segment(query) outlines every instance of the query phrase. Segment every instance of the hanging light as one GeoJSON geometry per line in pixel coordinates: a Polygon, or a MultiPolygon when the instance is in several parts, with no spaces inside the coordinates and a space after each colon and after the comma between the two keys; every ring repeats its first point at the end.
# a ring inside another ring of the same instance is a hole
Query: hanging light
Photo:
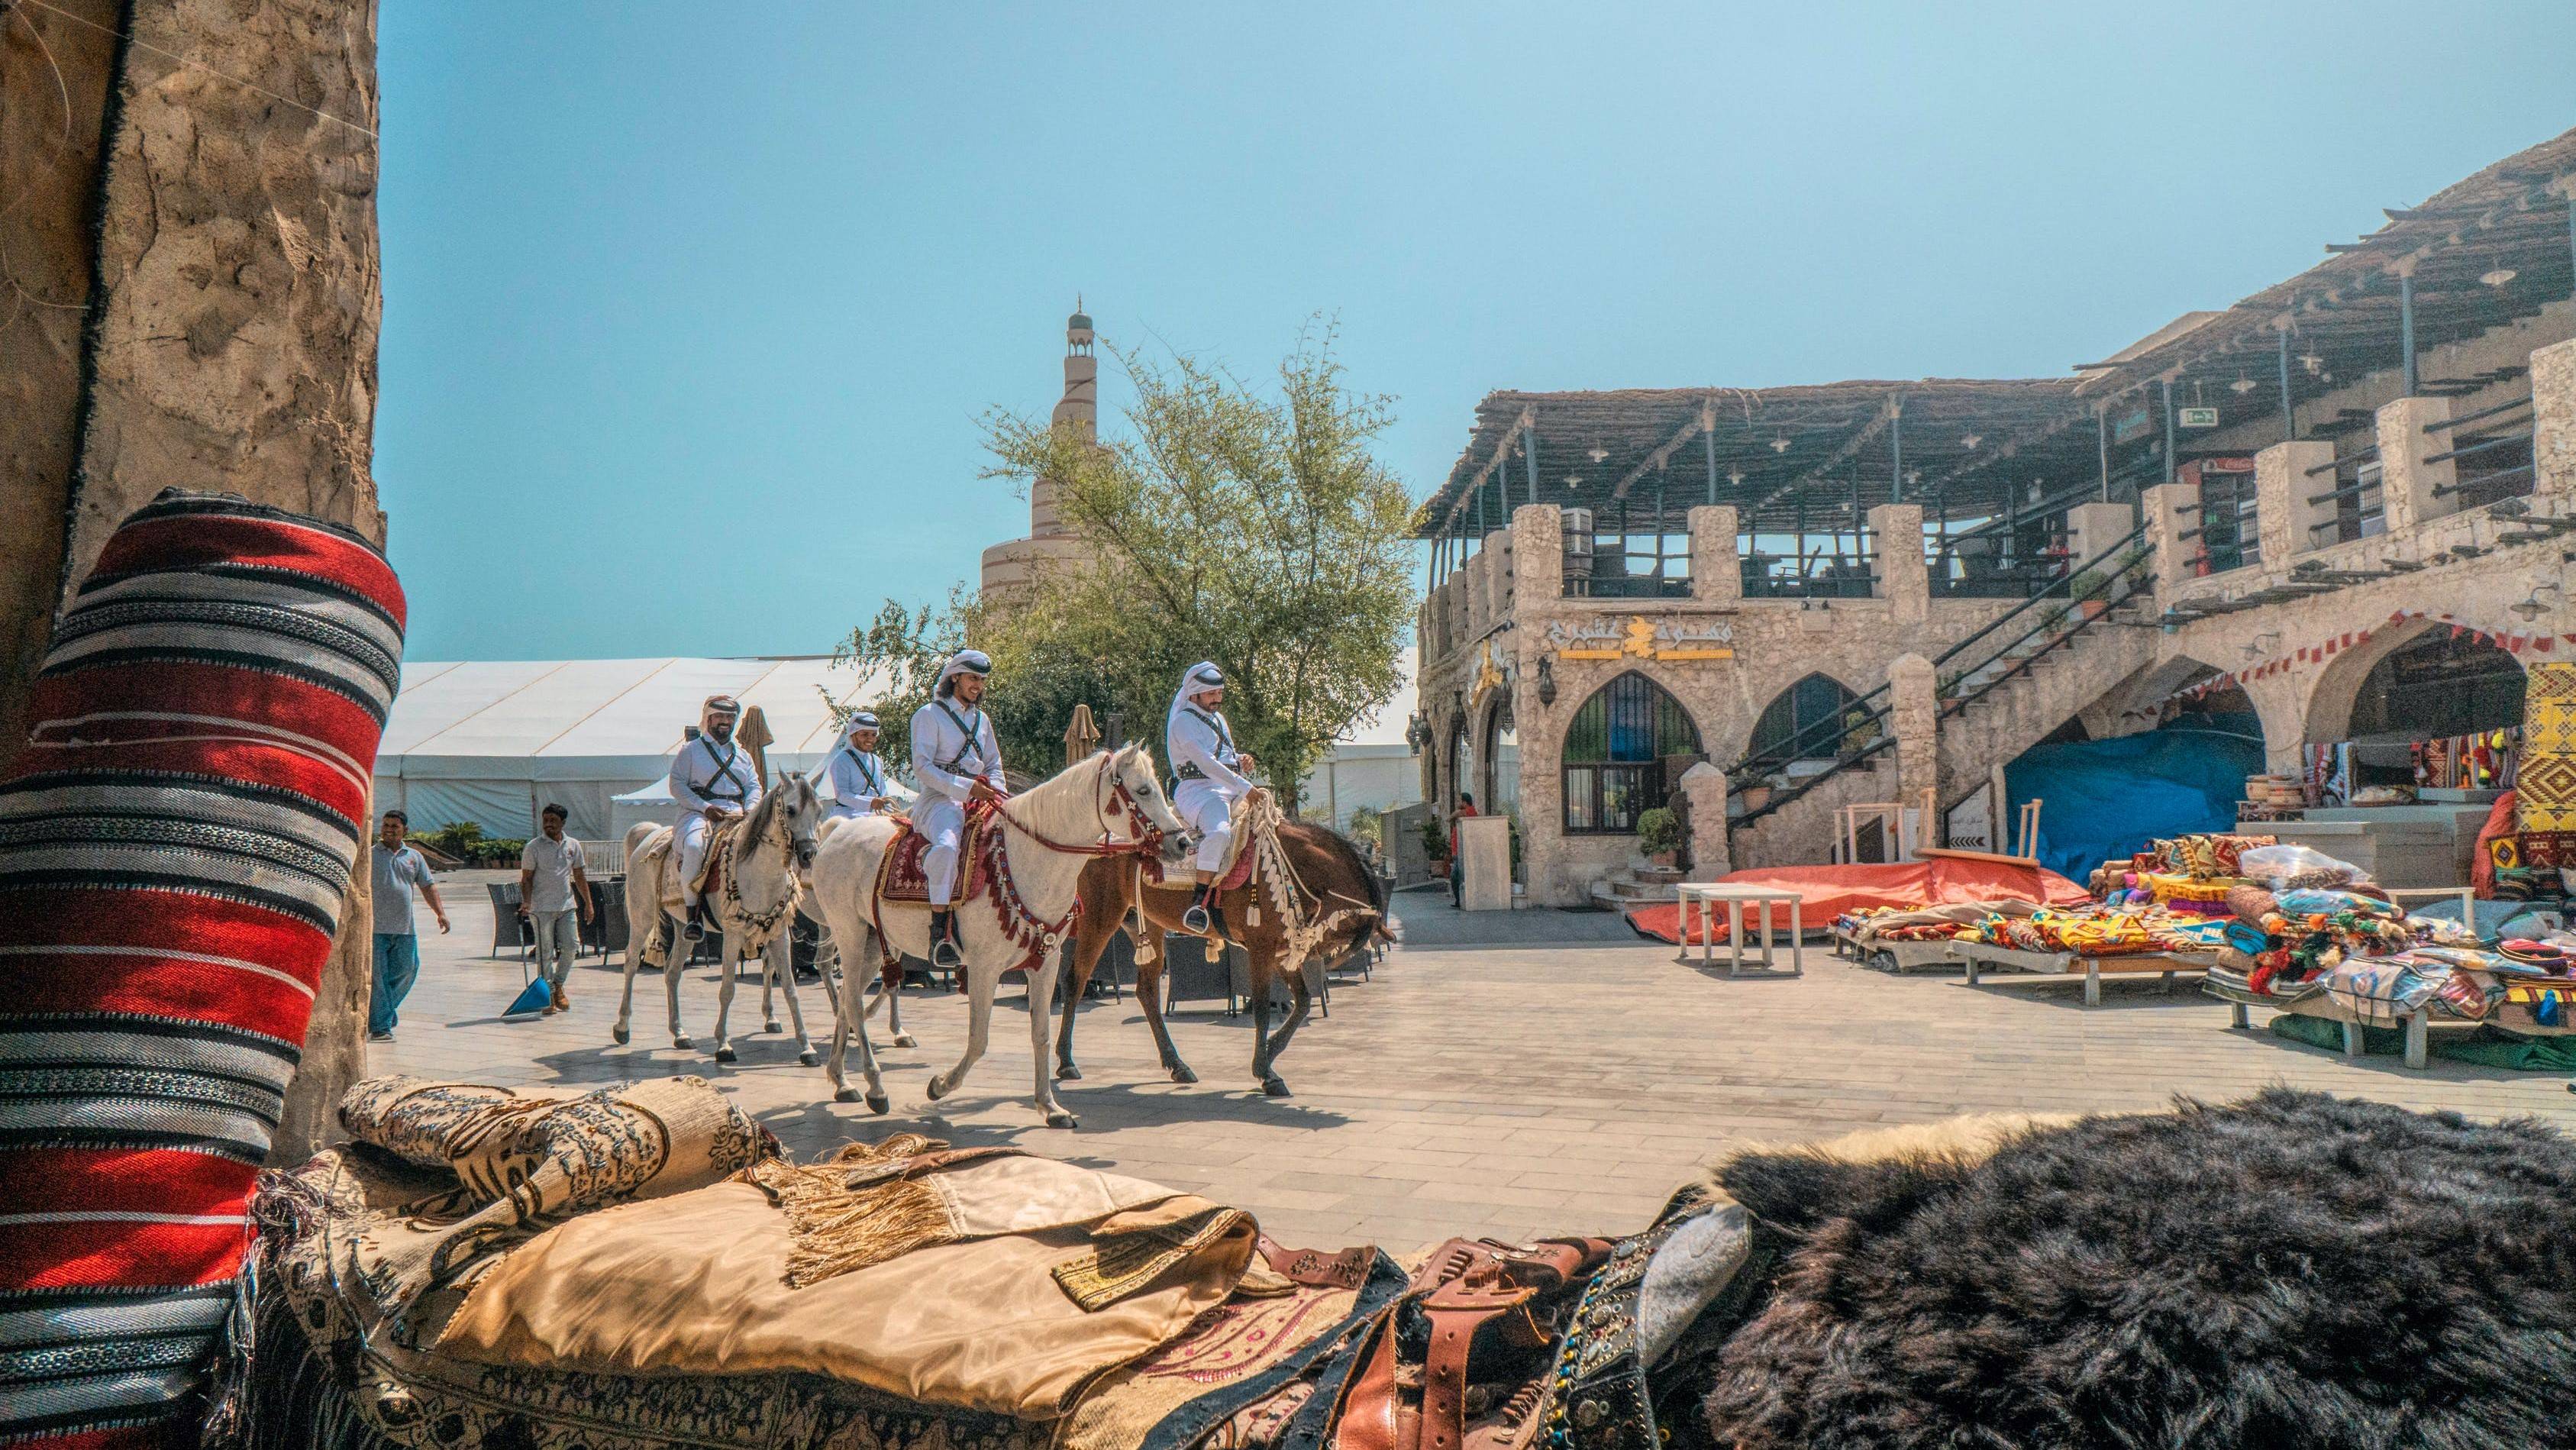
{"type": "Polygon", "coordinates": [[[2513,281],[2519,275],[2515,269],[2507,267],[2499,267],[2481,275],[2479,279],[2481,283],[2490,287],[2500,288],[2513,281]]]}
{"type": "Polygon", "coordinates": [[[1745,476],[1739,466],[1730,465],[1726,477],[1730,487],[1740,487],[1745,476]]]}
{"type": "Polygon", "coordinates": [[[1978,447],[1983,440],[1980,433],[1969,433],[1960,439],[1961,447],[1972,450],[1978,447]]]}
{"type": "Polygon", "coordinates": [[[1579,475],[1569,473],[1565,478],[1564,483],[1570,489],[1579,486],[1583,480],[1579,475]]]}
{"type": "Polygon", "coordinates": [[[1784,454],[1791,445],[1790,440],[1783,434],[1774,438],[1769,446],[1777,454],[1784,454]]]}
{"type": "Polygon", "coordinates": [[[1609,453],[1596,442],[1587,452],[1589,459],[1597,465],[1605,461],[1609,453]]]}
{"type": "Polygon", "coordinates": [[[2312,350],[2299,355],[2298,359],[2306,371],[2312,376],[2320,375],[2324,360],[2322,356],[2312,350]]]}
{"type": "Polygon", "coordinates": [[[2230,391],[2241,396],[2250,393],[2255,390],[2258,385],[2249,377],[2240,374],[2239,378],[2228,385],[2230,391]]]}
{"type": "Polygon", "coordinates": [[[1557,688],[1553,677],[1551,657],[1543,654],[1539,658],[1536,691],[1542,705],[1553,705],[1557,696],[1557,688]]]}

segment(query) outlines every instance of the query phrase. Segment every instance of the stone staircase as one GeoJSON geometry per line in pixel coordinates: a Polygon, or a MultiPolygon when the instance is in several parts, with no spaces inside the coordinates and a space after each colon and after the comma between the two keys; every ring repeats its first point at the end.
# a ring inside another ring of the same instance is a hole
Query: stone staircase
{"type": "Polygon", "coordinates": [[[1622,868],[1594,881],[1591,887],[1591,897],[1596,905],[1613,910],[1624,910],[1646,904],[1678,901],[1678,884],[1683,881],[1685,873],[1680,868],[1662,868],[1641,865],[1622,868]]]}
{"type": "MultiPolygon", "coordinates": [[[[2021,642],[1955,675],[1944,673],[1939,683],[1940,808],[1946,811],[1988,779],[1994,766],[2006,764],[2154,663],[2157,655],[2156,613],[2150,596],[2140,592],[2077,626],[2021,642]]],[[[1898,799],[1894,745],[1841,765],[1794,799],[1731,832],[1731,858],[1734,868],[1820,863],[1828,857],[1837,809],[1847,804],[1898,799]]]]}

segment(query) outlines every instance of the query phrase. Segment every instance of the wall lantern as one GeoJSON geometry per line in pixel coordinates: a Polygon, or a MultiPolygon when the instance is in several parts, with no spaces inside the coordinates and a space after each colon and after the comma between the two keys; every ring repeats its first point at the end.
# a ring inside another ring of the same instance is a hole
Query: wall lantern
{"type": "Polygon", "coordinates": [[[1551,656],[1541,655],[1538,661],[1536,690],[1538,698],[1543,706],[1552,706],[1557,696],[1557,690],[1553,676],[1551,656]]]}

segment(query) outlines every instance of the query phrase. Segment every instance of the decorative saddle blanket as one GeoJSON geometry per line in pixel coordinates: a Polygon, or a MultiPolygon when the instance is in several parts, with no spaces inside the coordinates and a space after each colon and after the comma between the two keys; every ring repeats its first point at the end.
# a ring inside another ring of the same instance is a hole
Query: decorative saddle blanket
{"type": "MultiPolygon", "coordinates": [[[[714,893],[721,887],[720,878],[723,864],[743,821],[743,816],[733,815],[713,824],[698,879],[689,886],[703,895],[714,893]]],[[[676,853],[676,840],[673,848],[676,853]]]]}
{"type": "MultiPolygon", "coordinates": [[[[901,822],[881,861],[877,885],[877,900],[886,903],[928,904],[929,896],[923,860],[929,841],[908,820],[901,822]]],[[[980,804],[969,805],[960,844],[961,878],[951,900],[961,903],[986,894],[992,874],[987,847],[992,806],[980,804]]]]}

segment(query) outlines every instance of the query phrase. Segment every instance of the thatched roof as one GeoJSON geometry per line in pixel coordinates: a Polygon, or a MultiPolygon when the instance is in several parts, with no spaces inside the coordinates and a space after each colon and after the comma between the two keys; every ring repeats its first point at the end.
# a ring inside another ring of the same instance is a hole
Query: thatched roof
{"type": "MultiPolygon", "coordinates": [[[[1486,526],[1498,526],[1504,506],[1536,501],[1627,511],[1640,529],[1661,500],[1666,528],[1680,528],[1682,511],[1711,497],[1743,509],[1746,526],[1778,531],[1889,500],[1903,475],[1902,496],[1961,518],[1990,514],[2040,481],[2052,495],[2100,475],[2099,409],[2113,419],[2115,470],[2161,434],[2137,410],[2161,411],[2167,381],[2177,406],[2218,407],[2222,428],[2281,413],[2278,328],[2290,329],[2294,405],[2399,364],[2399,272],[2412,271],[2418,353],[2527,317],[2576,291],[2568,197],[2576,185],[2576,130],[2490,166],[2417,207],[2390,209],[2388,224],[2356,243],[2331,244],[2325,262],[2223,310],[2191,313],[2068,379],[1865,381],[1767,389],[1703,388],[1490,394],[1479,404],[1469,442],[1428,507],[1423,536],[1474,531],[1482,505],[1486,526]]],[[[2421,379],[2426,393],[2468,393],[2506,379],[2510,367],[2493,376],[2421,379]]],[[[2329,433],[2357,420],[2301,416],[2303,434],[2329,433]]]]}

